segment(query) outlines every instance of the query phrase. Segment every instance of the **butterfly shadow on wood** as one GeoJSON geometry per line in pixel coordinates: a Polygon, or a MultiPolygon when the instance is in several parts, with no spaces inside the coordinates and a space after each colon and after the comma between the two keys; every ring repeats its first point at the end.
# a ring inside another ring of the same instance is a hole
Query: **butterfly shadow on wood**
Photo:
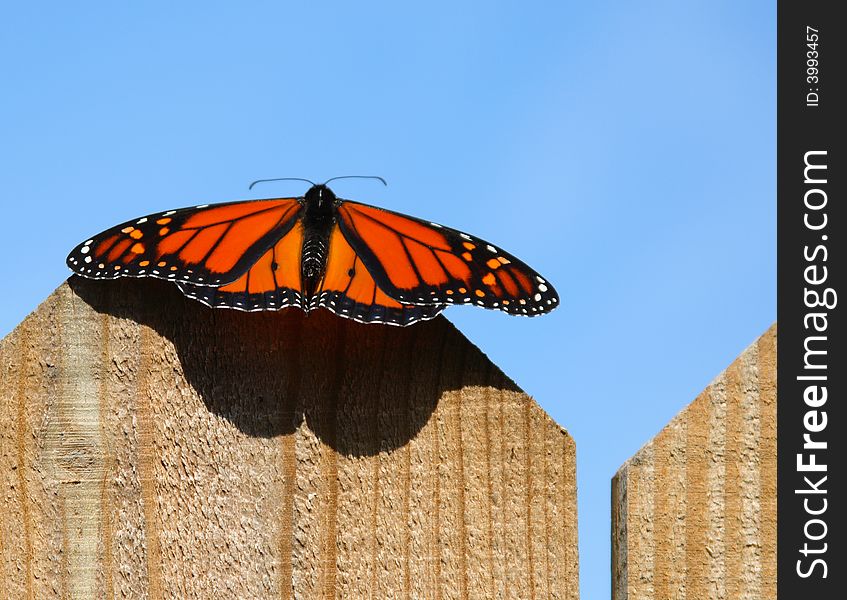
{"type": "MultiPolygon", "coordinates": [[[[297,308],[254,313],[208,308],[185,297],[170,283],[152,280],[93,281],[73,276],[68,281],[75,294],[97,312],[130,321],[149,328],[171,344],[137,342],[145,369],[158,369],[161,380],[171,380],[184,397],[199,397],[209,411],[224,419],[248,436],[271,437],[294,434],[303,423],[324,443],[345,456],[370,456],[407,445],[445,403],[457,406],[465,396],[450,393],[473,387],[517,392],[521,391],[444,317],[406,327],[360,324],[319,309],[307,315],[297,308]]],[[[180,406],[159,407],[171,418],[180,419],[180,406]]],[[[154,391],[150,392],[153,402],[158,398],[154,391]]]]}

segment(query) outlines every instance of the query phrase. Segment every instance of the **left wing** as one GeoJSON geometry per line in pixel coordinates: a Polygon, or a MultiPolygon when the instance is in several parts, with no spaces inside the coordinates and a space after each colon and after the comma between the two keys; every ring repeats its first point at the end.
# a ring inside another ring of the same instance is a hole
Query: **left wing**
{"type": "Polygon", "coordinates": [[[290,306],[303,306],[300,270],[300,260],[303,237],[303,224],[297,221],[280,240],[269,249],[237,280],[221,287],[202,286],[181,281],[177,282],[179,289],[186,295],[211,307],[231,308],[248,312],[268,310],[277,310],[290,306]]]}
{"type": "Polygon", "coordinates": [[[298,198],[277,199],[234,202],[177,209],[140,217],[113,227],[76,246],[67,257],[67,266],[77,274],[94,279],[112,279],[120,277],[152,277],[186,282],[197,285],[225,285],[238,279],[272,246],[293,227],[301,212],[301,204],[298,198]]]}

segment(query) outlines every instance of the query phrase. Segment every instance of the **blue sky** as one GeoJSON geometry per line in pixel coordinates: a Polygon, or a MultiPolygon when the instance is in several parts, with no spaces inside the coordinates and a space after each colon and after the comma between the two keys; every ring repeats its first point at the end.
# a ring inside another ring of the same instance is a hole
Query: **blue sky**
{"type": "Polygon", "coordinates": [[[296,182],[247,192],[246,185],[257,177],[294,176],[321,179],[349,173],[380,174],[389,180],[388,188],[365,181],[337,182],[338,194],[438,221],[480,235],[520,256],[558,287],[562,307],[547,317],[527,319],[466,307],[449,309],[446,316],[576,438],[578,453],[581,583],[583,598],[609,598],[609,483],[614,471],[776,319],[775,158],[775,4],[767,1],[637,2],[321,3],[320,9],[284,2],[15,3],[5,7],[0,29],[0,63],[4,84],[0,105],[3,234],[0,238],[0,336],[6,334],[68,275],[63,259],[72,246],[90,234],[137,215],[190,204],[303,193],[296,182]]]}

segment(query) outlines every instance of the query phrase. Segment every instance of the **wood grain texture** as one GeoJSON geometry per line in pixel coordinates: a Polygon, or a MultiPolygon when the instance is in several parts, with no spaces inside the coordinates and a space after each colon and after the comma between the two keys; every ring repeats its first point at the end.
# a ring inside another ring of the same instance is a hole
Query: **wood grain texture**
{"type": "Polygon", "coordinates": [[[407,328],[361,325],[318,310],[307,318],[297,309],[255,315],[207,308],[182,297],[169,283],[144,280],[96,282],[71,278],[0,344],[0,598],[578,598],[575,456],[573,439],[443,317],[407,328]]]}
{"type": "Polygon", "coordinates": [[[688,599],[763,600],[776,598],[776,324],[742,354],[654,438],[619,469],[612,482],[612,587],[614,600],[688,599]]]}

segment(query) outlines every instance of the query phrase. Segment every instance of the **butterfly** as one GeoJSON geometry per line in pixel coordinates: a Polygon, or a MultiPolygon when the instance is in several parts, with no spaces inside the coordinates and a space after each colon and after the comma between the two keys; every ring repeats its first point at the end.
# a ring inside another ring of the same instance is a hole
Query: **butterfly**
{"type": "Polygon", "coordinates": [[[209,306],[249,311],[277,310],[294,305],[307,312],[322,306],[338,315],[361,322],[405,325],[434,318],[450,304],[472,304],[517,315],[533,316],[553,310],[559,299],[551,284],[517,258],[487,241],[439,224],[362,203],[338,198],[328,186],[316,183],[301,197],[238,201],[170,210],[137,218],[106,230],[77,245],[66,258],[69,269],[86,278],[151,277],[173,281],[184,294],[209,306]]]}

